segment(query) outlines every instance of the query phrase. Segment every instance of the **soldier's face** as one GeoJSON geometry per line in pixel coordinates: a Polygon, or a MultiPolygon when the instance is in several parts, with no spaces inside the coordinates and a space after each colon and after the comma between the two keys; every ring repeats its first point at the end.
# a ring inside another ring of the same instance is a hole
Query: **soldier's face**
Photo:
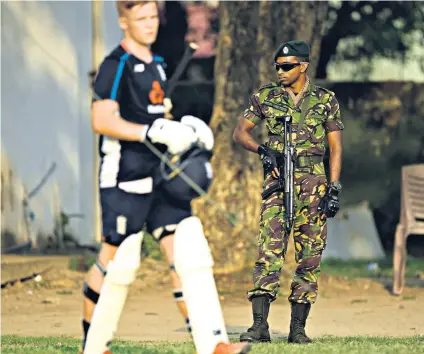
{"type": "Polygon", "coordinates": [[[119,18],[120,26],[131,39],[140,44],[149,46],[155,42],[157,36],[159,24],[159,13],[157,4],[153,2],[150,2],[145,4],[137,5],[132,8],[119,18]]]}
{"type": "Polygon", "coordinates": [[[305,72],[307,67],[307,63],[303,63],[299,62],[298,58],[294,56],[289,56],[285,57],[278,57],[275,64],[278,78],[282,85],[287,86],[291,85],[298,80],[301,74],[305,72]]]}

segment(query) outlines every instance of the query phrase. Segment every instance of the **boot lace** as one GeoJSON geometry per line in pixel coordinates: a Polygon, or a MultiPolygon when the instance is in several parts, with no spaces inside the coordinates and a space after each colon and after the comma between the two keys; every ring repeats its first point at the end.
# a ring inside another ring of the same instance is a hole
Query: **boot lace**
{"type": "Polygon", "coordinates": [[[252,326],[248,329],[248,332],[257,331],[263,322],[263,316],[260,314],[254,314],[254,322],[252,326]]]}

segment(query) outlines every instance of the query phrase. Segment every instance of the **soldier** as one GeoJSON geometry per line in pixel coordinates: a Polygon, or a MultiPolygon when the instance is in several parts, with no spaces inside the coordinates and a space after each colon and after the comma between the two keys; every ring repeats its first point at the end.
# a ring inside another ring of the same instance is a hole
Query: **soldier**
{"type": "Polygon", "coordinates": [[[292,116],[292,136],[296,154],[294,174],[295,208],[294,232],[296,271],[291,286],[291,292],[288,298],[291,304],[291,321],[288,342],[305,344],[312,342],[305,332],[305,324],[312,304],[316,301],[321,257],[327,241],[326,217],[334,217],[339,208],[338,197],[341,187],[339,180],[341,169],[342,143],[342,135],[341,131],[344,127],[340,118],[339,105],[334,93],[322,87],[312,85],[306,73],[309,65],[310,46],[305,42],[296,40],[285,43],[278,48],[274,57],[275,66],[278,76],[278,82],[265,85],[250,97],[249,107],[245,110],[244,117],[240,119],[233,135],[234,140],[248,150],[259,154],[264,167],[264,177],[258,245],[259,255],[254,267],[253,278],[253,288],[246,293],[252,305],[254,323],[246,332],[241,334],[240,340],[254,342],[267,342],[271,340],[267,320],[270,304],[276,299],[279,287],[279,277],[286,253],[289,232],[286,228],[286,214],[283,191],[276,182],[282,173],[282,167],[284,163],[281,159],[284,146],[284,124],[276,119],[282,116],[292,116]],[[263,146],[255,142],[250,132],[260,123],[266,123],[268,140],[263,146]],[[325,137],[327,137],[330,152],[329,184],[326,176],[323,161],[325,150],[325,137]]]}

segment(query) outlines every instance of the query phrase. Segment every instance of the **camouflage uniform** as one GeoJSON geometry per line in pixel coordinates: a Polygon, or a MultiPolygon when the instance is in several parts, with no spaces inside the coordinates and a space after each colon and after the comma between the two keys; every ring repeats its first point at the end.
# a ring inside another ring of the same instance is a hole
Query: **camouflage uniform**
{"type": "MultiPolygon", "coordinates": [[[[284,125],[276,120],[277,116],[292,115],[292,137],[298,159],[298,165],[294,171],[295,205],[294,237],[297,268],[292,282],[289,302],[314,304],[317,296],[317,282],[320,272],[320,262],[327,238],[327,227],[326,220],[321,220],[317,205],[326,192],[327,181],[322,160],[325,150],[324,140],[327,132],[344,129],[340,116],[339,104],[333,92],[318,86],[311,86],[296,107],[288,93],[280,84],[272,83],[262,87],[250,99],[249,107],[243,117],[258,125],[264,121],[268,130],[269,141],[265,144],[270,148],[283,152],[284,144],[284,125]],[[300,122],[302,102],[310,95],[306,116],[300,132],[296,131],[300,122]]],[[[254,288],[248,291],[248,298],[266,294],[272,301],[276,299],[279,287],[279,279],[287,248],[288,235],[286,228],[286,221],[283,192],[277,191],[268,196],[262,203],[260,217],[260,230],[258,242],[259,254],[255,264],[253,278],[254,288]]],[[[268,189],[275,180],[270,174],[264,177],[263,190],[268,189]]]]}

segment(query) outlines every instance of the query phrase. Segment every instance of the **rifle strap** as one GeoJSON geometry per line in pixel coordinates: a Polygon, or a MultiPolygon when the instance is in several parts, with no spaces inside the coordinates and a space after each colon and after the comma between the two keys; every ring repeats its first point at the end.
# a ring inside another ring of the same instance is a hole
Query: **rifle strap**
{"type": "Polygon", "coordinates": [[[302,103],[301,106],[301,117],[299,122],[297,131],[300,132],[304,123],[308,109],[309,104],[311,96],[312,96],[312,87],[313,89],[314,85],[310,84],[308,92],[308,96],[304,98],[302,103]]]}

